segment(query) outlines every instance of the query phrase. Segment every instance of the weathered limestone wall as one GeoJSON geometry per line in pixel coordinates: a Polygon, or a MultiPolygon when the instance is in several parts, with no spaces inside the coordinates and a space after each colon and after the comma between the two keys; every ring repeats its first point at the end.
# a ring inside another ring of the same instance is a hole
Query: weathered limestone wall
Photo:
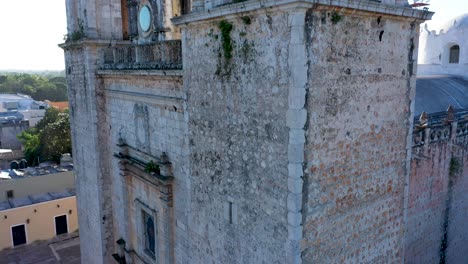
{"type": "Polygon", "coordinates": [[[225,21],[213,20],[188,25],[183,34],[184,82],[188,97],[190,151],[191,197],[189,226],[191,263],[288,263],[285,247],[288,238],[287,219],[287,160],[288,128],[286,124],[286,112],[288,108],[288,90],[289,86],[288,49],[290,38],[290,18],[289,13],[274,9],[227,17],[225,21]],[[221,28],[225,30],[232,40],[223,39],[221,28]],[[223,47],[223,43],[232,43],[232,51],[223,47]]]}
{"type": "Polygon", "coordinates": [[[171,251],[174,256],[159,259],[161,263],[226,263],[401,262],[403,255],[403,226],[409,169],[410,139],[409,129],[412,125],[412,102],[415,84],[414,71],[417,26],[409,23],[428,14],[391,4],[405,2],[389,0],[383,4],[373,1],[320,0],[305,2],[250,1],[226,6],[201,14],[193,14],[174,20],[183,27],[183,91],[181,72],[139,68],[133,71],[114,63],[103,71],[99,49],[112,44],[111,39],[120,39],[119,18],[118,3],[114,1],[104,4],[100,1],[68,1],[69,5],[86,23],[86,36],[94,39],[65,44],[73,139],[81,233],[83,263],[111,263],[110,255],[117,252],[115,241],[122,238],[126,241],[126,258],[137,261],[142,239],[135,236],[141,223],[138,219],[141,204],[170,218],[158,223],[161,256],[171,251]],[[173,167],[173,194],[165,193],[137,176],[130,176],[122,163],[122,141],[135,152],[147,157],[160,157],[164,151],[173,167]],[[174,202],[171,209],[162,206],[171,194],[174,202]]]}
{"type": "Polygon", "coordinates": [[[67,26],[69,37],[75,32],[83,33],[86,38],[93,38],[110,39],[119,40],[123,38],[122,29],[122,25],[121,0],[66,0],[67,18],[67,26]]]}
{"type": "MultiPolygon", "coordinates": [[[[177,261],[184,264],[187,259],[187,243],[188,239],[187,228],[187,202],[189,198],[189,183],[187,175],[188,167],[188,156],[187,117],[185,102],[186,97],[182,87],[182,77],[180,71],[127,71],[120,73],[113,71],[99,71],[103,79],[106,93],[106,110],[109,116],[110,134],[106,144],[109,148],[111,153],[118,153],[122,149],[117,145],[122,138],[127,145],[154,157],[158,157],[165,151],[173,167],[174,183],[173,195],[174,203],[174,212],[169,222],[164,223],[157,223],[158,228],[169,227],[174,229],[170,235],[174,240],[172,244],[158,243],[158,248],[163,248],[168,251],[172,246],[177,261]]],[[[116,239],[121,238],[127,241],[127,248],[137,250],[139,247],[136,236],[136,229],[139,225],[135,201],[139,200],[147,204],[159,214],[163,209],[156,189],[140,179],[122,175],[118,159],[112,158],[111,170],[114,186],[113,190],[114,228],[116,239]]],[[[167,263],[168,259],[161,254],[160,263],[167,263]]]]}
{"type": "Polygon", "coordinates": [[[66,61],[67,82],[72,129],[73,151],[76,179],[77,204],[79,217],[79,225],[84,228],[80,233],[81,239],[87,242],[82,244],[81,249],[82,261],[88,263],[102,263],[106,258],[110,259],[111,252],[105,249],[115,245],[112,230],[112,201],[110,195],[111,184],[108,171],[110,158],[104,148],[101,148],[103,140],[107,134],[105,122],[106,115],[102,107],[104,106],[102,88],[94,75],[96,58],[96,46],[86,46],[78,44],[66,47],[65,55],[66,61]]]}
{"type": "Polygon", "coordinates": [[[409,171],[408,134],[412,118],[411,102],[415,91],[415,81],[412,56],[416,59],[418,23],[376,13],[334,11],[319,6],[306,16],[306,44],[309,63],[307,91],[307,115],[304,176],[304,240],[303,263],[400,263],[403,255],[403,234],[405,181],[409,171]]]}
{"type": "Polygon", "coordinates": [[[429,125],[424,128],[415,128],[411,173],[409,191],[408,218],[405,237],[406,241],[405,263],[463,263],[468,258],[466,241],[468,240],[468,207],[467,203],[468,195],[468,169],[467,165],[468,155],[468,127],[466,121],[438,125],[429,125]]]}
{"type": "Polygon", "coordinates": [[[446,253],[446,263],[462,263],[468,259],[468,202],[468,121],[467,123],[468,117],[465,116],[464,122],[458,121],[457,126],[457,134],[453,148],[452,159],[449,166],[449,180],[452,187],[452,196],[450,201],[447,225],[448,231],[446,253]]]}
{"type": "Polygon", "coordinates": [[[397,17],[390,14],[403,14],[410,11],[366,1],[334,2],[314,5],[305,3],[276,6],[267,1],[256,10],[256,3],[227,5],[203,14],[173,20],[178,24],[186,24],[183,38],[184,82],[188,95],[191,182],[192,186],[191,225],[193,229],[191,252],[194,262],[289,262],[293,263],[334,262],[401,262],[403,258],[404,221],[406,214],[406,198],[410,166],[410,135],[415,87],[415,62],[417,55],[417,24],[414,19],[424,18],[423,14],[408,13],[412,18],[397,17]],[[259,230],[258,221],[264,226],[280,226],[272,234],[269,229],[259,230]],[[227,60],[226,50],[231,48],[225,41],[232,43],[232,58],[227,60]],[[263,175],[279,190],[272,193],[263,175]],[[228,21],[228,38],[219,33],[226,25],[228,21]],[[268,138],[272,127],[277,132],[276,138],[268,138]],[[249,186],[258,186],[259,193],[249,190],[249,186]],[[357,11],[358,6],[373,12],[357,11]],[[269,204],[276,204],[270,215],[269,204]],[[236,243],[242,245],[237,248],[230,246],[236,243]]]}

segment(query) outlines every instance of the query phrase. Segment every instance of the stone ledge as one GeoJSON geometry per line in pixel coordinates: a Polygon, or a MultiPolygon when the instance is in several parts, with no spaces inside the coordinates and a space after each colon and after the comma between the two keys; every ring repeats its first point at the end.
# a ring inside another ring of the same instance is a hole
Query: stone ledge
{"type": "Polygon", "coordinates": [[[178,77],[182,77],[183,75],[183,70],[145,70],[141,69],[143,70],[97,70],[97,74],[103,76],[113,77],[130,76],[157,76],[178,77]]]}
{"type": "Polygon", "coordinates": [[[316,5],[321,5],[356,10],[361,11],[374,12],[383,14],[400,16],[408,18],[412,18],[421,21],[432,19],[433,12],[425,11],[402,6],[384,4],[367,0],[291,0],[268,0],[264,1],[256,0],[251,0],[246,2],[227,4],[203,11],[196,12],[173,18],[172,21],[175,25],[181,25],[206,20],[214,19],[235,14],[237,13],[246,12],[267,8],[271,8],[288,5],[297,8],[304,8],[306,9],[314,7],[316,5]]]}

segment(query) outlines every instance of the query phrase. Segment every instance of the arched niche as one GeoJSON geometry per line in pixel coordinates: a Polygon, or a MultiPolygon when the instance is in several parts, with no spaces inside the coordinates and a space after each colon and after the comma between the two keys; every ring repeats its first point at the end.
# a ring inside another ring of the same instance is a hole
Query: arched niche
{"type": "Polygon", "coordinates": [[[456,44],[451,46],[450,47],[448,53],[448,59],[450,64],[458,64],[460,59],[460,46],[456,44]]]}

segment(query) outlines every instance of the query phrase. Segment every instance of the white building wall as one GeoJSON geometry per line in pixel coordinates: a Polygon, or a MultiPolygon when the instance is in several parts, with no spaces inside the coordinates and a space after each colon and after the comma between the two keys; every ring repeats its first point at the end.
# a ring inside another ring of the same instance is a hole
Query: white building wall
{"type": "Polygon", "coordinates": [[[432,30],[432,31],[426,27],[422,29],[419,42],[420,47],[418,65],[418,75],[436,75],[441,74],[458,75],[468,77],[468,41],[465,40],[468,33],[468,16],[464,16],[461,18],[455,19],[442,29],[438,31],[432,30]],[[460,51],[459,63],[449,63],[450,48],[455,45],[459,45],[460,51]]]}

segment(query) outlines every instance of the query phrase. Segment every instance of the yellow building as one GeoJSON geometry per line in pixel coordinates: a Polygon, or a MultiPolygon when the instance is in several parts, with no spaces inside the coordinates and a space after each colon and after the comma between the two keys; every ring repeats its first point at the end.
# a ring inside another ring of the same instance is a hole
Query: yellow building
{"type": "Polygon", "coordinates": [[[4,249],[30,243],[39,240],[47,240],[59,235],[74,232],[78,230],[76,199],[74,188],[74,176],[72,171],[66,171],[64,168],[55,169],[56,173],[44,175],[12,177],[12,180],[0,180],[0,251],[4,249]]]}

